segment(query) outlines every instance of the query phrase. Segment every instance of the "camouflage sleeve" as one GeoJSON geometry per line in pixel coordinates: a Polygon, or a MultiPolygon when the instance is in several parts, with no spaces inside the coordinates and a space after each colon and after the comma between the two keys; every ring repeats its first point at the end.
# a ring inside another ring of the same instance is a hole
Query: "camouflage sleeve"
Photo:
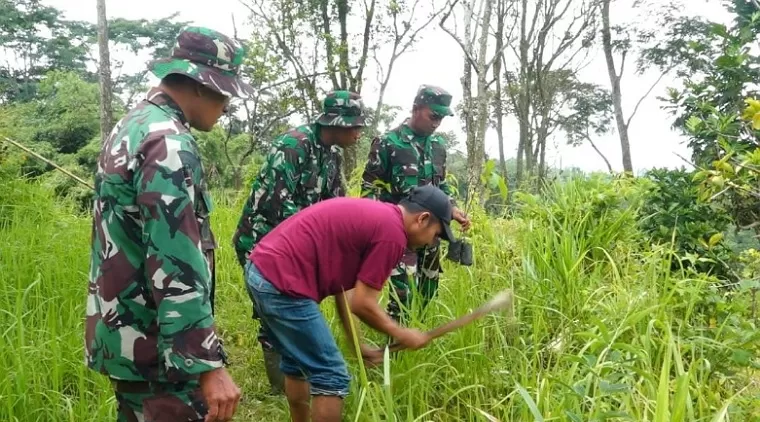
{"type": "Polygon", "coordinates": [[[299,209],[294,200],[294,196],[301,176],[299,169],[306,158],[307,152],[301,141],[289,135],[284,135],[275,142],[258,176],[258,189],[255,195],[257,199],[253,205],[253,213],[264,217],[267,227],[255,227],[256,230],[262,233],[267,233],[284,220],[296,213],[299,209]]]}
{"type": "Polygon", "coordinates": [[[384,189],[390,191],[389,161],[387,143],[382,137],[376,137],[372,140],[368,157],[362,177],[361,188],[361,197],[378,200],[382,195],[384,189]]]}
{"type": "Polygon", "coordinates": [[[167,370],[167,377],[171,382],[195,378],[198,374],[223,366],[222,354],[215,328],[210,299],[210,266],[203,253],[197,216],[196,191],[202,184],[202,169],[188,135],[166,136],[145,140],[137,152],[139,159],[134,178],[138,206],[143,224],[143,241],[147,246],[145,250],[145,270],[150,291],[157,310],[159,349],[169,350],[162,358],[167,370]]]}
{"type": "Polygon", "coordinates": [[[326,196],[328,198],[342,197],[346,196],[346,182],[345,178],[349,175],[344,175],[344,171],[342,154],[338,152],[332,152],[336,167],[336,174],[332,181],[332,185],[328,187],[328,192],[326,196]]]}

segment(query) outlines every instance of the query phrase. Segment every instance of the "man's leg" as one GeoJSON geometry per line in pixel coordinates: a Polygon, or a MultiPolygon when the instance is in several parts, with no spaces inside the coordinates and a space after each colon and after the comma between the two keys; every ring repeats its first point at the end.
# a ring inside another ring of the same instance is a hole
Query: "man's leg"
{"type": "Polygon", "coordinates": [[[417,290],[421,299],[418,302],[423,315],[430,301],[437,296],[439,284],[439,279],[441,271],[439,245],[427,248],[419,254],[418,277],[419,282],[417,290]]]}
{"type": "Polygon", "coordinates": [[[285,394],[287,398],[292,422],[309,421],[311,410],[309,382],[304,379],[289,376],[285,376],[285,394]]]}
{"type": "Polygon", "coordinates": [[[255,299],[258,314],[264,322],[272,344],[282,355],[281,370],[286,376],[286,392],[291,410],[291,417],[294,422],[308,420],[308,413],[303,414],[308,407],[308,399],[312,397],[311,416],[313,422],[340,422],[342,413],[343,399],[348,393],[350,379],[345,362],[317,303],[312,300],[288,297],[281,294],[251,266],[248,270],[247,282],[250,290],[255,299]]]}
{"type": "Polygon", "coordinates": [[[417,262],[418,258],[416,252],[407,250],[399,263],[391,273],[389,287],[389,302],[387,308],[387,312],[397,323],[403,323],[407,318],[412,296],[412,289],[415,284],[415,273],[417,269],[417,262]]]}
{"type": "Polygon", "coordinates": [[[117,422],[159,422],[182,421],[203,421],[208,411],[206,403],[197,381],[173,384],[165,383],[155,383],[119,381],[114,384],[116,400],[118,404],[117,422]]]}

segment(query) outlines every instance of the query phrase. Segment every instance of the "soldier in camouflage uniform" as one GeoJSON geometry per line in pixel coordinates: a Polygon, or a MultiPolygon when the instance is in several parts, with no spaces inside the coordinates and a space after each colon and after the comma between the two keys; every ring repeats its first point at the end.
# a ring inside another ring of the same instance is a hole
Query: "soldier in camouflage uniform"
{"type": "Polygon", "coordinates": [[[215,240],[208,220],[213,208],[196,142],[190,130],[210,131],[227,108],[231,97],[247,97],[253,89],[238,78],[238,70],[244,55],[243,48],[225,35],[205,28],[189,27],[180,33],[170,58],[155,61],[149,67],[162,83],[148,92],[147,97],[118,122],[104,143],[99,157],[95,183],[91,248],[91,265],[86,312],[85,353],[88,367],[110,377],[118,404],[118,421],[173,421],[230,420],[236,409],[241,392],[224,369],[226,358],[215,328],[212,302],[215,240]]]}
{"type": "MultiPolygon", "coordinates": [[[[280,223],[300,210],[322,200],[345,195],[341,177],[341,149],[357,142],[365,123],[365,111],[360,95],[347,91],[333,91],[323,99],[323,112],[314,122],[293,128],[281,135],[274,141],[264,164],[252,185],[249,197],[243,207],[233,241],[240,265],[244,269],[251,251],[258,241],[280,223]]],[[[267,338],[264,327],[260,325],[258,338],[262,348],[269,381],[274,393],[279,394],[284,393],[284,376],[279,369],[280,358],[267,338]]]]}
{"type": "MultiPolygon", "coordinates": [[[[446,151],[445,138],[434,133],[445,116],[453,116],[450,106],[452,98],[448,92],[437,86],[422,85],[418,90],[413,103],[412,116],[399,126],[372,140],[371,146],[362,181],[362,196],[386,202],[397,203],[416,186],[431,184],[438,187],[452,198],[453,218],[466,230],[471,223],[464,213],[456,207],[453,189],[446,180],[446,151]]],[[[391,275],[391,287],[399,299],[391,294],[387,312],[396,320],[402,321],[412,304],[412,288],[421,295],[421,301],[417,302],[423,309],[436,294],[441,270],[439,249],[437,244],[420,251],[408,251],[391,275]]]]}

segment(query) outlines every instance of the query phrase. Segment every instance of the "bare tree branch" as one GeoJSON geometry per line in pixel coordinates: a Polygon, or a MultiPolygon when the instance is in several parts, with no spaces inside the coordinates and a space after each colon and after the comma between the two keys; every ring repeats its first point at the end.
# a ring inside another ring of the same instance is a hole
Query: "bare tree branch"
{"type": "Polygon", "coordinates": [[[478,67],[475,61],[469,53],[468,49],[459,38],[459,37],[450,30],[445,27],[445,22],[448,18],[452,12],[459,0],[455,0],[450,6],[449,11],[444,15],[438,25],[457,42],[460,46],[464,54],[466,59],[470,64],[477,74],[478,72],[478,67]]]}
{"type": "Polygon", "coordinates": [[[635,116],[639,108],[642,103],[651,93],[654,89],[659,83],[665,75],[669,73],[675,66],[671,66],[671,67],[662,72],[658,78],[650,87],[646,92],[637,102],[632,112],[625,123],[626,127],[630,127],[629,126],[632,120],[635,116]]]}

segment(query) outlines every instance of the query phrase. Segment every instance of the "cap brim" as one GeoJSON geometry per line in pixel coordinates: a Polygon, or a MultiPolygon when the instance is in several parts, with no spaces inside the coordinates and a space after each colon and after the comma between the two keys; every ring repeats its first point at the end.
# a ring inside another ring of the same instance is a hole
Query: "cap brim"
{"type": "Polygon", "coordinates": [[[440,105],[436,105],[434,104],[429,106],[431,111],[441,116],[453,116],[454,114],[450,107],[440,105]]]}
{"type": "Polygon", "coordinates": [[[323,126],[346,127],[366,127],[366,120],[364,116],[342,116],[334,114],[329,114],[321,113],[317,119],[317,123],[323,126]]]}
{"type": "Polygon", "coordinates": [[[216,68],[192,62],[182,59],[159,59],[149,63],[148,68],[155,76],[161,79],[168,75],[173,73],[185,75],[210,88],[215,91],[228,97],[247,98],[251,97],[255,93],[254,88],[237,77],[226,74],[221,70],[216,68]]]}

